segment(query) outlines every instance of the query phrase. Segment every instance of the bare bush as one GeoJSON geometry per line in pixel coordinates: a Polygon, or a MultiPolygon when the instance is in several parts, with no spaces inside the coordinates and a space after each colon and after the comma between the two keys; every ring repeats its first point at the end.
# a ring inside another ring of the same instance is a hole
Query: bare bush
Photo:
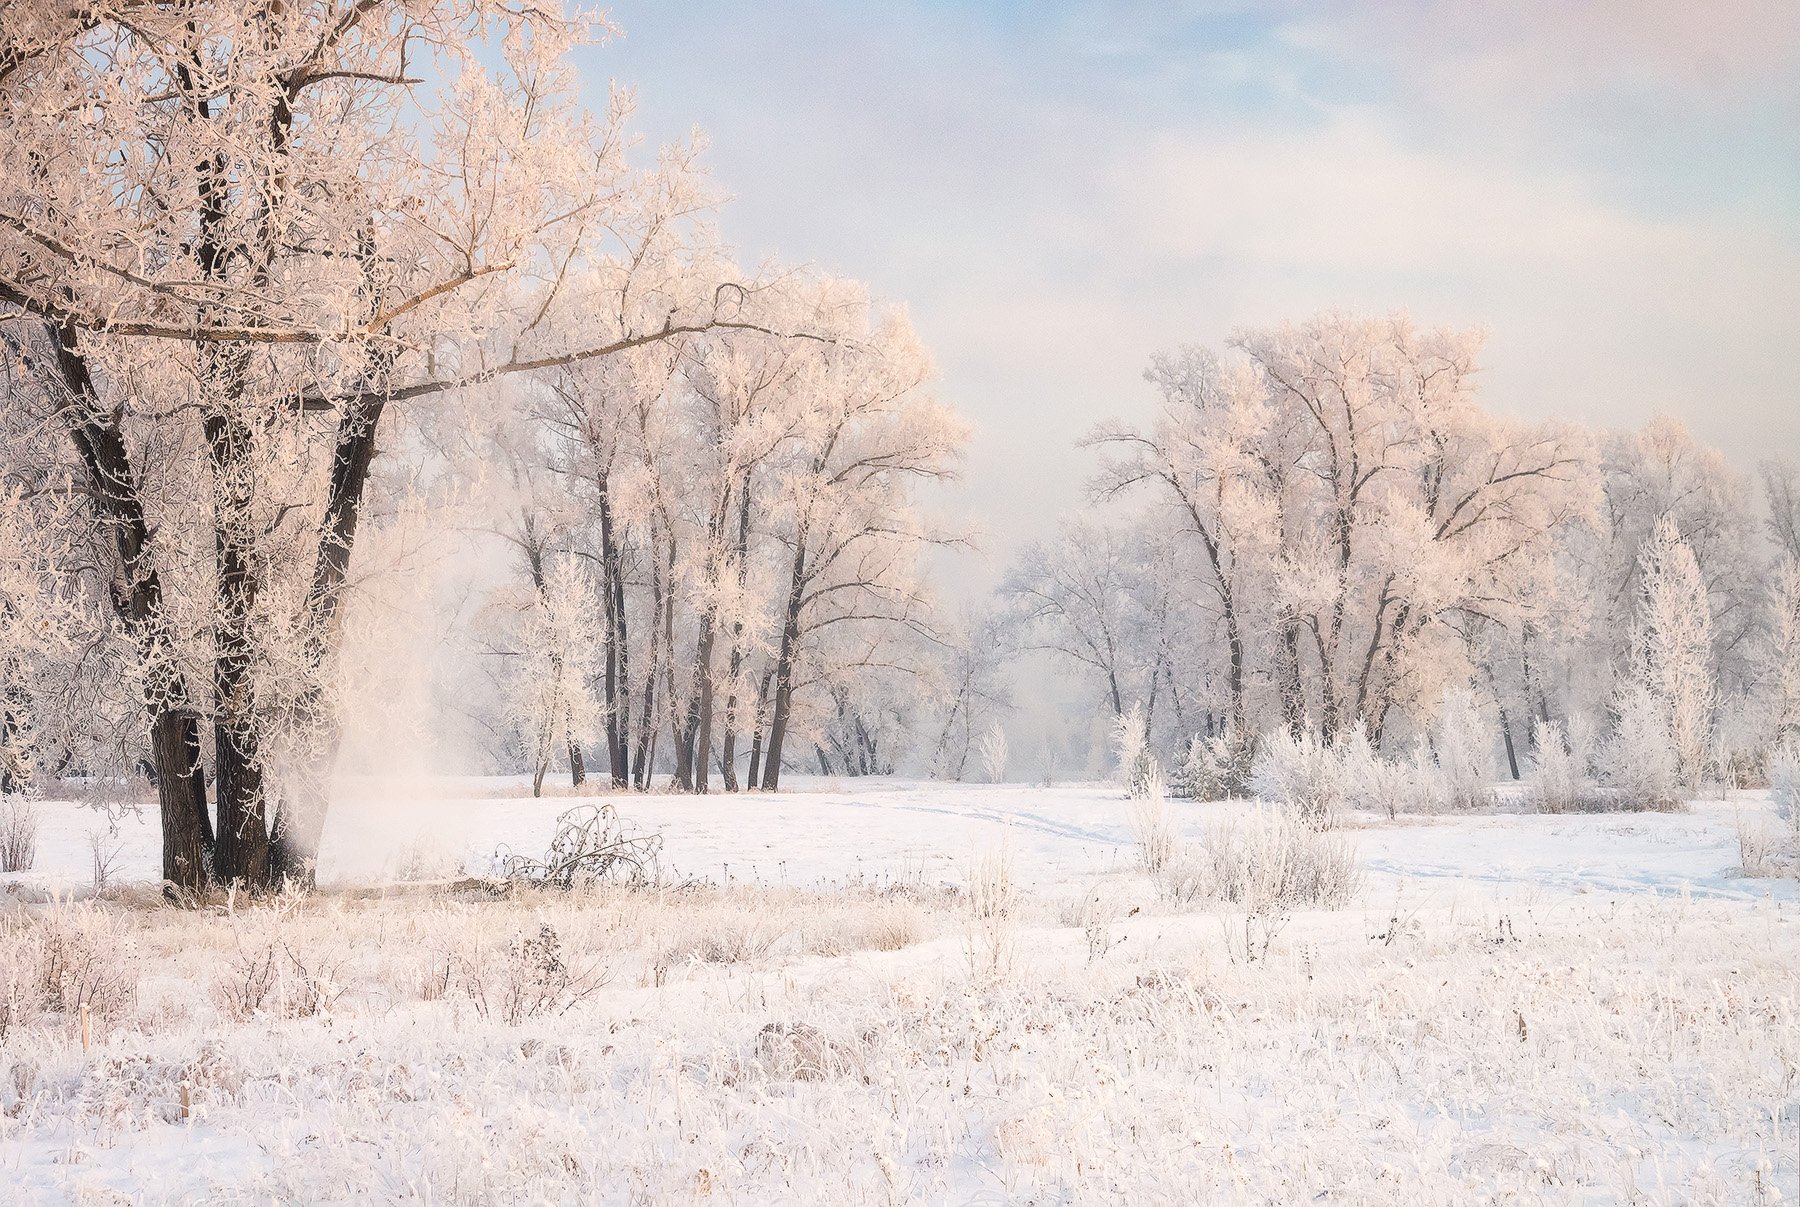
{"type": "Polygon", "coordinates": [[[289,1018],[311,1017],[328,1011],[344,993],[343,963],[323,951],[302,955],[276,934],[267,934],[248,944],[241,944],[226,970],[213,980],[212,999],[229,1018],[240,1022],[259,1015],[289,1018]]]}
{"type": "Polygon", "coordinates": [[[135,995],[138,981],[138,962],[135,944],[124,920],[106,910],[89,905],[62,904],[43,914],[36,931],[41,948],[41,959],[38,965],[38,988],[44,1008],[67,1013],[85,1005],[95,1014],[108,1015],[123,1009],[135,995]]]}
{"type": "Polygon", "coordinates": [[[103,893],[115,878],[124,849],[124,842],[115,825],[90,831],[88,837],[93,888],[96,893],[103,893]]]}
{"type": "Polygon", "coordinates": [[[9,795],[0,800],[0,872],[13,873],[29,871],[35,863],[41,818],[36,805],[24,796],[9,795]]]}
{"type": "Polygon", "coordinates": [[[458,961],[451,975],[455,984],[483,1018],[494,1018],[512,1027],[537,1016],[561,1014],[596,993],[610,981],[610,972],[599,960],[574,968],[567,962],[559,933],[547,922],[540,922],[536,933],[520,935],[494,960],[482,951],[458,961]]]}
{"type": "Polygon", "coordinates": [[[42,968],[44,953],[42,941],[35,927],[22,923],[0,923],[0,1042],[4,1042],[10,1032],[30,1022],[41,1009],[43,978],[42,968]]]}
{"type": "Polygon", "coordinates": [[[655,880],[661,845],[660,834],[636,835],[627,832],[611,803],[578,805],[559,816],[549,849],[541,859],[515,854],[504,846],[495,853],[501,876],[507,880],[564,889],[604,881],[642,886],[655,880]]]}
{"type": "Polygon", "coordinates": [[[1760,816],[1751,817],[1740,814],[1736,820],[1736,832],[1740,853],[1739,873],[1746,878],[1775,878],[1787,874],[1791,867],[1786,850],[1786,836],[1760,816]]]}

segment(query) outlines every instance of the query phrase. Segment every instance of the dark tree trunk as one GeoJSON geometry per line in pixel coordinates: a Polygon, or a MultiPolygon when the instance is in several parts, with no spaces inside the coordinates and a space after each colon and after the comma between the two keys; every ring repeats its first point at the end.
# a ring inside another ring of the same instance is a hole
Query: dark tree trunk
{"type": "Polygon", "coordinates": [[[631,782],[629,640],[621,555],[611,508],[608,475],[603,472],[597,478],[603,582],[602,586],[607,636],[603,681],[610,777],[614,788],[624,788],[631,782]]]}
{"type": "MultiPolygon", "coordinates": [[[[230,413],[230,395],[202,421],[213,477],[217,614],[214,620],[214,732],[218,826],[214,852],[214,874],[222,883],[240,882],[258,891],[271,885],[268,823],[257,719],[252,698],[253,614],[259,583],[251,565],[245,528],[252,508],[254,472],[251,462],[251,432],[230,413]]],[[[206,359],[224,362],[213,366],[228,388],[242,377],[241,350],[231,349],[206,359]]]]}
{"type": "Polygon", "coordinates": [[[585,782],[586,774],[584,759],[580,745],[572,739],[568,743],[568,754],[572,787],[579,787],[585,782]]]}
{"type": "Polygon", "coordinates": [[[763,776],[762,787],[770,792],[778,788],[793,691],[792,682],[800,635],[800,616],[805,590],[805,532],[803,528],[798,538],[790,579],[790,587],[784,609],[784,621],[774,670],[775,690],[763,776]]]}
{"type": "Polygon", "coordinates": [[[52,391],[59,399],[57,408],[86,472],[97,518],[111,536],[121,569],[111,598],[117,616],[137,647],[145,667],[145,694],[163,838],[162,876],[170,892],[195,893],[207,886],[211,828],[199,755],[199,721],[190,704],[187,683],[173,662],[173,642],[163,609],[162,585],[149,548],[148,527],[136,476],[122,432],[120,410],[102,407],[75,327],[48,328],[57,363],[52,391]]]}
{"type": "Polygon", "coordinates": [[[1290,619],[1282,624],[1282,644],[1278,654],[1279,664],[1278,668],[1279,694],[1284,723],[1291,735],[1298,737],[1305,729],[1305,701],[1301,682],[1298,627],[1298,622],[1290,619]]]}

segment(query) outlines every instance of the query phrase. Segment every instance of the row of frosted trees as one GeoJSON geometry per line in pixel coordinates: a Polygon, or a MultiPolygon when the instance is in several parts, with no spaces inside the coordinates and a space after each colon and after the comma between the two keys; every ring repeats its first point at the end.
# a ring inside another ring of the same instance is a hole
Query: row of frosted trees
{"type": "Polygon", "coordinates": [[[776,340],[758,333],[716,332],[559,374],[487,434],[490,522],[512,552],[517,578],[496,591],[482,620],[509,658],[503,672],[522,746],[539,788],[550,765],[564,757],[575,784],[586,776],[587,746],[599,745],[613,786],[648,787],[661,767],[681,790],[775,788],[787,762],[860,773],[891,769],[893,756],[864,704],[873,678],[918,661],[916,635],[930,626],[932,607],[916,566],[920,547],[943,539],[913,507],[913,484],[949,475],[959,454],[964,426],[924,391],[929,362],[903,317],[873,313],[859,290],[836,282],[788,281],[771,288],[789,308],[781,324],[806,336],[776,340]]]}
{"type": "Polygon", "coordinates": [[[1667,417],[1634,431],[1596,431],[1566,421],[1504,418],[1481,407],[1476,387],[1478,334],[1417,328],[1403,317],[1332,316],[1238,334],[1224,354],[1194,347],[1156,357],[1148,373],[1160,401],[1148,425],[1106,424],[1091,435],[1105,465],[1094,483],[1095,509],[1070,521],[1059,540],[1028,549],[1004,588],[1030,639],[1083,669],[1115,716],[1139,705],[1156,744],[1173,760],[1195,734],[1244,748],[1271,731],[1339,739],[1358,729],[1379,748],[1428,736],[1446,697],[1467,691],[1479,701],[1498,763],[1516,779],[1535,749],[1534,733],[1612,725],[1650,710],[1690,789],[1705,770],[1747,775],[1800,728],[1800,583],[1796,467],[1778,459],[1760,467],[1767,513],[1759,515],[1750,482],[1667,417]]]}

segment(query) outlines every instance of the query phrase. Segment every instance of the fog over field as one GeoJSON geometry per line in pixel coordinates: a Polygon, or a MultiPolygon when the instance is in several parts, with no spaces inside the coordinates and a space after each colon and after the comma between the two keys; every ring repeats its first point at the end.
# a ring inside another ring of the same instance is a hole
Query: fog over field
{"type": "Polygon", "coordinates": [[[524,7],[487,0],[14,1],[0,8],[0,1188],[21,1202],[907,1202],[1786,1203],[1800,1193],[1794,962],[1800,833],[1800,12],[1787,4],[1123,3],[524,7]]]}

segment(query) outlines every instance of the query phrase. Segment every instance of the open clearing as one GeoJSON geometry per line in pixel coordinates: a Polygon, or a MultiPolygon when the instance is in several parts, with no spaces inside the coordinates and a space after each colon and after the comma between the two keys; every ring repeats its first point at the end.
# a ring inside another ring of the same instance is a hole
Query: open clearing
{"type": "MultiPolygon", "coordinates": [[[[392,882],[483,871],[497,844],[540,850],[567,800],[516,799],[513,781],[458,781],[411,793],[369,783],[338,811],[323,859],[327,890],[310,899],[185,911],[158,906],[145,886],[158,854],[151,828],[127,817],[118,835],[118,889],[86,903],[96,812],[46,803],[37,869],[7,878],[0,977],[42,978],[46,950],[60,960],[63,1006],[29,991],[0,1044],[0,1178],[19,1202],[897,1202],[1776,1203],[1796,1198],[1799,911],[1794,881],[1738,879],[1737,818],[1768,812],[1757,793],[1665,814],[1355,818],[1345,832],[1364,871],[1350,907],[1282,918],[1170,903],[1138,868],[1128,804],[1119,789],[817,782],[772,797],[618,797],[632,825],[663,833],[667,887],[554,892],[392,882]],[[90,1001],[90,1048],[81,1045],[80,1000],[90,1001]]],[[[1190,843],[1239,805],[1169,803],[1190,843]]]]}

